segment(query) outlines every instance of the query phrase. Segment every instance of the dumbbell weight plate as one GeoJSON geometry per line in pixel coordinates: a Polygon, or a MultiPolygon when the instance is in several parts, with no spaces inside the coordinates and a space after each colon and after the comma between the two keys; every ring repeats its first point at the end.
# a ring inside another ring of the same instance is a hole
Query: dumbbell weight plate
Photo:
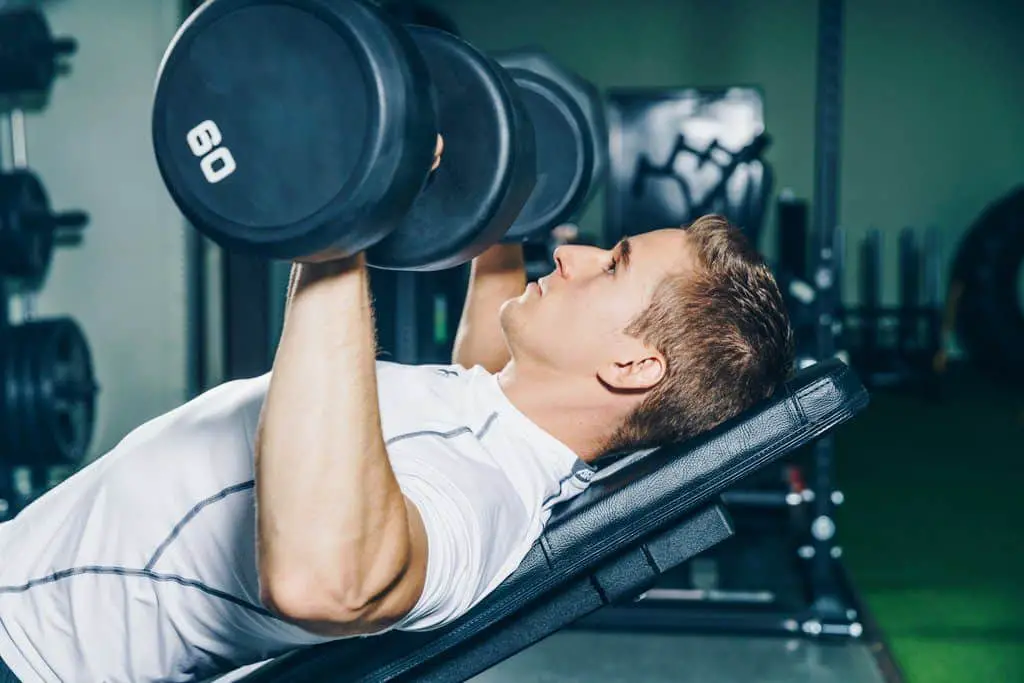
{"type": "Polygon", "coordinates": [[[50,215],[49,201],[42,184],[33,173],[22,170],[0,174],[0,276],[20,278],[33,281],[41,280],[45,276],[52,258],[55,232],[42,222],[50,215]]]}
{"type": "Polygon", "coordinates": [[[196,11],[178,32],[167,51],[158,77],[152,121],[154,148],[162,177],[181,211],[199,230],[226,248],[271,258],[303,259],[326,252],[355,253],[379,241],[399,224],[426,180],[432,161],[437,133],[425,65],[409,36],[367,1],[352,0],[214,0],[196,11]]]}
{"type": "Polygon", "coordinates": [[[459,38],[434,28],[411,26],[406,28],[426,61],[436,102],[437,120],[445,144],[442,159],[400,227],[367,252],[367,262],[375,267],[411,270],[435,270],[465,263],[501,239],[522,211],[535,187],[538,162],[534,128],[514,82],[501,66],[459,38]]]}
{"type": "Polygon", "coordinates": [[[604,102],[601,92],[594,84],[566,68],[545,52],[536,48],[531,48],[499,53],[496,57],[505,68],[523,70],[548,79],[556,83],[570,95],[582,111],[587,121],[590,133],[588,137],[592,145],[594,161],[591,178],[588,187],[590,191],[589,200],[604,182],[607,174],[609,153],[608,148],[608,125],[604,102]]]}
{"type": "Polygon", "coordinates": [[[2,348],[3,394],[0,403],[0,451],[8,463],[41,465],[81,461],[91,440],[95,416],[95,395],[97,391],[88,344],[79,326],[70,317],[31,322],[8,329],[2,348]]]}
{"type": "Polygon", "coordinates": [[[0,95],[21,95],[46,93],[51,87],[58,72],[59,57],[74,52],[77,46],[75,40],[66,38],[54,39],[44,14],[39,8],[27,7],[0,12],[0,95]]]}
{"type": "Polygon", "coordinates": [[[522,69],[512,68],[508,72],[520,88],[522,100],[533,123],[537,153],[537,182],[532,194],[506,235],[507,240],[521,240],[551,229],[569,220],[583,205],[588,195],[593,174],[594,156],[590,131],[583,113],[567,91],[549,78],[522,69]]]}

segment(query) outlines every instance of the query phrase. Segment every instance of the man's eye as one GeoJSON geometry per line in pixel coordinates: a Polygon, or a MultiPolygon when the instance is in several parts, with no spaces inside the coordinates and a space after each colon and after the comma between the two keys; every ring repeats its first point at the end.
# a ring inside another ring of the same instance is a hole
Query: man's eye
{"type": "Polygon", "coordinates": [[[609,274],[615,274],[618,262],[616,258],[612,258],[608,265],[605,267],[605,272],[609,274]]]}

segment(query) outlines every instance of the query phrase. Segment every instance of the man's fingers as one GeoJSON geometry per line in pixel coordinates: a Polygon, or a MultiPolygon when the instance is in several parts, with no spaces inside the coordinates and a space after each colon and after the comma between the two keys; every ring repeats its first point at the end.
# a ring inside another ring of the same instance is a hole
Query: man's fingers
{"type": "Polygon", "coordinates": [[[444,144],[443,137],[439,134],[436,142],[434,156],[434,161],[432,166],[431,171],[433,171],[437,169],[440,163],[444,148],[444,144]]]}

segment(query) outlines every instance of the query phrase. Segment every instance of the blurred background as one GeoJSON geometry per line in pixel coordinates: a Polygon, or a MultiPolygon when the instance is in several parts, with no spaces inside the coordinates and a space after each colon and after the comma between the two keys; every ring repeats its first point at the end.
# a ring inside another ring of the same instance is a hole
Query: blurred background
{"type": "MultiPolygon", "coordinates": [[[[685,568],[673,618],[629,626],[613,637],[650,666],[568,674],[543,643],[481,677],[537,680],[1024,681],[1024,552],[1019,458],[1024,454],[1024,165],[1024,4],[1007,0],[849,1],[833,23],[812,0],[522,0],[512,1],[430,0],[429,7],[392,3],[396,18],[439,21],[488,53],[535,46],[600,89],[608,124],[608,178],[573,223],[577,228],[530,245],[531,273],[545,273],[553,244],[568,240],[610,246],[622,235],[684,222],[713,208],[741,223],[774,267],[787,292],[804,365],[835,353],[851,364],[872,391],[872,407],[825,444],[736,490],[732,503],[742,533],[685,568]],[[727,662],[739,652],[751,662],[779,658],[779,671],[729,672],[727,662]],[[822,76],[821,56],[831,54],[836,69],[822,76]],[[835,633],[815,633],[808,623],[834,624],[835,633]]],[[[150,123],[154,82],[165,48],[194,5],[176,0],[69,0],[0,2],[0,96],[19,89],[9,48],[39,25],[13,16],[31,10],[46,21],[62,65],[32,98],[3,100],[0,263],[5,269],[5,320],[0,337],[0,459],[6,474],[6,514],[115,444],[132,428],[223,381],[268,370],[280,322],[288,266],[227,255],[187,226],[164,187],[153,156],[150,123]],[[48,226],[26,238],[30,218],[48,226]]],[[[464,268],[447,273],[382,275],[377,283],[383,347],[401,362],[446,362],[460,306],[464,268]]],[[[552,647],[583,647],[591,635],[573,631],[552,647]]]]}

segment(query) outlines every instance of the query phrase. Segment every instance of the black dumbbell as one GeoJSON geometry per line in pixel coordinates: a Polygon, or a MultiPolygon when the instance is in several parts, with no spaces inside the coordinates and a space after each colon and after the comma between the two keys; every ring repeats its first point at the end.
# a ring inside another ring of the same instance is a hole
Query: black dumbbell
{"type": "Polygon", "coordinates": [[[544,168],[538,169],[536,121],[513,78],[494,60],[453,35],[428,27],[399,25],[374,4],[363,0],[212,0],[194,14],[171,43],[158,80],[153,117],[154,146],[161,174],[180,210],[201,231],[226,248],[277,259],[317,259],[365,250],[369,265],[391,269],[434,270],[466,262],[503,237],[530,197],[544,168]],[[437,134],[444,138],[441,166],[431,172],[437,134]]]}
{"type": "Polygon", "coordinates": [[[38,8],[24,8],[0,12],[0,95],[18,95],[46,93],[50,90],[55,79],[62,67],[62,58],[76,52],[77,44],[73,38],[54,38],[44,15],[38,8]]]}
{"type": "Polygon", "coordinates": [[[88,223],[88,215],[80,211],[53,213],[44,187],[38,176],[27,170],[18,170],[0,174],[0,277],[15,278],[31,286],[40,283],[44,278],[51,262],[54,247],[78,244],[81,240],[81,232],[88,223]]]}

